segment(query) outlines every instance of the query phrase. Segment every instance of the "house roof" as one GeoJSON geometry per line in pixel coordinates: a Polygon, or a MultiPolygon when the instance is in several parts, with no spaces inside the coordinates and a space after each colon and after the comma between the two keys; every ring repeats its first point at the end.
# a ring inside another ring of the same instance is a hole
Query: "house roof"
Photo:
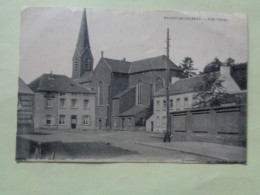
{"type": "MultiPolygon", "coordinates": [[[[196,88],[197,88],[203,85],[204,83],[204,82],[203,78],[209,75],[199,75],[194,77],[183,79],[181,79],[177,81],[169,86],[169,95],[183,93],[194,92],[196,88]]],[[[157,92],[154,96],[165,96],[166,94],[166,90],[165,88],[157,92]]],[[[220,72],[214,72],[216,73],[211,73],[210,76],[215,76],[213,77],[219,78],[220,76],[220,72]]]]}
{"type": "Polygon", "coordinates": [[[176,65],[170,60],[169,61],[165,55],[161,55],[161,56],[154,57],[145,59],[132,62],[129,70],[130,75],[132,73],[134,73],[146,71],[152,70],[165,69],[167,68],[167,63],[169,67],[169,68],[175,70],[179,70],[180,72],[180,68],[176,65]],[[168,60],[168,64],[167,62],[168,60]]]}
{"type": "Polygon", "coordinates": [[[147,110],[145,109],[149,109],[149,107],[145,106],[135,106],[126,111],[120,114],[119,116],[134,116],[141,112],[142,111],[147,110]]]}
{"type": "Polygon", "coordinates": [[[114,96],[113,99],[117,99],[124,95],[132,90],[136,89],[134,88],[136,87],[129,87],[127,88],[114,96]]]}
{"type": "Polygon", "coordinates": [[[93,77],[93,71],[87,71],[89,72],[85,72],[78,80],[74,80],[78,83],[82,83],[85,82],[92,81],[93,77]]]}
{"type": "Polygon", "coordinates": [[[123,73],[127,74],[129,70],[131,62],[130,62],[123,60],[118,60],[106,58],[103,58],[103,59],[105,62],[110,68],[112,72],[123,73]]]}
{"type": "Polygon", "coordinates": [[[19,77],[18,89],[18,93],[29,94],[34,94],[32,90],[28,87],[24,81],[19,77]]]}
{"type": "Polygon", "coordinates": [[[72,80],[68,77],[64,75],[50,74],[44,74],[42,75],[30,83],[29,86],[34,92],[44,91],[49,92],[76,93],[94,93],[94,92],[88,89],[81,86],[72,80]]]}

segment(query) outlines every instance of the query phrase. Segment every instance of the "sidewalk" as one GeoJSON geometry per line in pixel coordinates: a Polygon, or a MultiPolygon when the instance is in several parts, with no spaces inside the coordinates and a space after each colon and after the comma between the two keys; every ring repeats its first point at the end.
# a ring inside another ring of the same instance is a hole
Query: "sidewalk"
{"type": "Polygon", "coordinates": [[[184,142],[156,143],[151,143],[137,142],[136,144],[153,147],[160,148],[162,148],[175,151],[179,151],[187,153],[196,154],[204,156],[211,157],[224,161],[238,163],[246,163],[246,149],[245,147],[233,146],[217,144],[213,143],[199,142],[184,142]]]}

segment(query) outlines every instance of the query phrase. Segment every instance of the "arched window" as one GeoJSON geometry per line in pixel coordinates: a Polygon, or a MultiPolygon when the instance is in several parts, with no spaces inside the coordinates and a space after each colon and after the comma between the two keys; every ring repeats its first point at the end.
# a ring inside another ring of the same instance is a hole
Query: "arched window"
{"type": "Polygon", "coordinates": [[[137,96],[136,94],[137,98],[136,97],[137,100],[137,105],[142,105],[143,103],[143,84],[141,80],[139,80],[137,84],[137,96]]]}
{"type": "Polygon", "coordinates": [[[164,82],[162,78],[161,77],[157,77],[155,83],[155,92],[157,92],[162,89],[164,88],[164,82]]]}
{"type": "Polygon", "coordinates": [[[98,88],[98,105],[100,105],[100,106],[104,104],[104,96],[103,98],[104,94],[104,86],[102,81],[99,81],[98,88]]]}
{"type": "Polygon", "coordinates": [[[84,62],[84,68],[85,70],[89,70],[90,60],[88,59],[87,58],[84,62]]]}
{"type": "Polygon", "coordinates": [[[74,60],[74,68],[75,70],[78,69],[78,59],[76,57],[74,60]]]}

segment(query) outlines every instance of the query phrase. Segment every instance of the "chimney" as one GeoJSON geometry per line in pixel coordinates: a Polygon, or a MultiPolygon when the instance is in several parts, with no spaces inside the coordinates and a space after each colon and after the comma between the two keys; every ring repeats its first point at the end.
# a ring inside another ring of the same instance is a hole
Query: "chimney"
{"type": "Polygon", "coordinates": [[[226,66],[220,66],[220,74],[223,75],[230,75],[230,67],[226,66]]]}

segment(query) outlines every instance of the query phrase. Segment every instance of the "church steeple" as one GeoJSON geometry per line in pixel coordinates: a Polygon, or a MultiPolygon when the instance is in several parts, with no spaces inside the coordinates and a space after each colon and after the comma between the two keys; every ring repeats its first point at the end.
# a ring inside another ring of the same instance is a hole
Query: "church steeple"
{"type": "Polygon", "coordinates": [[[87,18],[86,13],[86,9],[84,9],[81,22],[78,39],[76,47],[73,58],[73,63],[72,78],[75,79],[80,78],[85,72],[92,71],[93,69],[93,58],[92,53],[90,48],[90,44],[88,31],[87,18]]]}

